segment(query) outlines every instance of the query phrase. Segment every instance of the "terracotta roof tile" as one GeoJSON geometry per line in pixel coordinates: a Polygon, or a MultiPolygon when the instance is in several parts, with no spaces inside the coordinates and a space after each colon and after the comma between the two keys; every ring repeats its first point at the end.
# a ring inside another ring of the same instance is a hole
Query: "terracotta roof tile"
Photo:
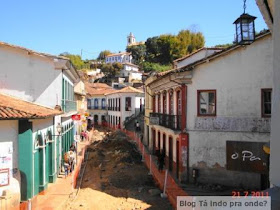
{"type": "Polygon", "coordinates": [[[116,90],[110,93],[104,95],[107,95],[117,93],[143,93],[143,91],[142,91],[130,86],[126,86],[128,87],[125,87],[119,90],[116,90]]]}
{"type": "Polygon", "coordinates": [[[16,98],[2,94],[0,92],[0,120],[11,119],[20,119],[27,118],[29,119],[44,118],[56,115],[62,114],[62,112],[58,110],[49,108],[42,106],[29,102],[16,98]]]}
{"type": "Polygon", "coordinates": [[[86,91],[88,95],[102,95],[115,91],[113,88],[104,83],[87,83],[89,82],[85,83],[85,85],[86,91]]]}

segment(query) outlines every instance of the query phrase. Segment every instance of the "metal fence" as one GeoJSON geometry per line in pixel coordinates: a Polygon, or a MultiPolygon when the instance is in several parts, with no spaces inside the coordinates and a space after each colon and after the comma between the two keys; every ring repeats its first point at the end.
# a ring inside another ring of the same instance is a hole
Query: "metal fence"
{"type": "MultiPolygon", "coordinates": [[[[159,186],[161,190],[164,190],[164,184],[165,186],[165,192],[169,200],[173,206],[175,208],[176,208],[177,200],[177,196],[188,196],[188,194],[178,185],[174,179],[169,173],[167,170],[167,173],[159,171],[156,163],[155,158],[153,155],[151,155],[149,151],[142,142],[141,139],[138,134],[132,131],[125,130],[121,130],[125,133],[130,137],[130,139],[136,143],[140,152],[142,155],[142,160],[146,165],[150,172],[149,172],[153,177],[159,186]],[[166,181],[165,183],[165,179],[166,177],[166,181]]],[[[112,129],[117,130],[115,127],[111,127],[112,129]]]]}
{"type": "Polygon", "coordinates": [[[157,117],[159,120],[159,125],[160,125],[164,127],[169,128],[173,130],[181,130],[181,115],[173,115],[158,113],[150,113],[150,117],[157,117]]]}

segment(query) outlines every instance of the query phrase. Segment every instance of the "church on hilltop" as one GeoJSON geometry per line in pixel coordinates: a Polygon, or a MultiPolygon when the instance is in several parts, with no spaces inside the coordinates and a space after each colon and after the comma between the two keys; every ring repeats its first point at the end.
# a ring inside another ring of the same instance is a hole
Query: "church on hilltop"
{"type": "Polygon", "coordinates": [[[132,32],[130,32],[130,33],[127,37],[127,46],[135,46],[145,44],[145,42],[144,41],[136,42],[136,39],[132,32]]]}

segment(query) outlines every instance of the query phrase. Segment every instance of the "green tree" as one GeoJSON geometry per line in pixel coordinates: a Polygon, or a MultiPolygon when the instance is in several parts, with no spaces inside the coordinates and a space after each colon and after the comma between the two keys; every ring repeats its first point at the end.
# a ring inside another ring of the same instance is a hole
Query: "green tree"
{"type": "Polygon", "coordinates": [[[108,77],[114,77],[119,74],[121,69],[123,69],[123,65],[121,63],[115,62],[117,63],[113,63],[103,64],[101,65],[100,68],[107,78],[108,77]]]}
{"type": "Polygon", "coordinates": [[[98,60],[105,60],[106,56],[109,56],[107,55],[112,54],[111,51],[107,50],[103,50],[105,51],[101,51],[98,56],[97,59],[98,60]]]}
{"type": "Polygon", "coordinates": [[[140,45],[136,45],[128,46],[126,49],[126,51],[131,53],[135,64],[140,65],[144,62],[146,53],[146,45],[142,44],[140,45]]]}
{"type": "Polygon", "coordinates": [[[78,70],[82,69],[86,67],[84,61],[82,60],[80,55],[76,55],[70,54],[66,52],[63,53],[59,55],[62,56],[69,58],[72,63],[77,70],[78,70]]]}
{"type": "Polygon", "coordinates": [[[219,44],[214,46],[214,47],[227,48],[233,45],[233,43],[228,43],[226,44],[219,44]]]}
{"type": "Polygon", "coordinates": [[[188,47],[191,43],[191,31],[189,30],[182,30],[178,33],[177,38],[179,40],[180,46],[180,51],[181,57],[189,53],[187,47],[188,49],[188,47]]]}
{"type": "Polygon", "coordinates": [[[159,63],[163,65],[167,65],[172,63],[176,59],[188,54],[204,46],[205,42],[203,34],[199,32],[192,32],[189,30],[181,30],[178,35],[174,35],[166,34],[150,38],[148,38],[145,44],[146,46],[146,52],[145,61],[152,63],[159,63]]]}
{"type": "Polygon", "coordinates": [[[152,72],[150,71],[162,72],[170,69],[173,67],[170,65],[162,65],[158,63],[156,63],[144,62],[143,65],[143,67],[142,67],[145,73],[146,72],[152,72]]]}
{"type": "Polygon", "coordinates": [[[203,34],[200,32],[192,32],[189,30],[182,30],[178,33],[177,37],[180,43],[180,49],[181,57],[187,54],[191,53],[196,50],[203,47],[205,43],[205,40],[203,34]]]}
{"type": "Polygon", "coordinates": [[[160,55],[161,54],[160,49],[158,43],[158,38],[160,37],[155,36],[157,37],[148,38],[145,43],[146,49],[146,53],[145,60],[148,62],[152,62],[157,63],[159,62],[159,58],[158,58],[160,55]]]}
{"type": "Polygon", "coordinates": [[[158,61],[160,64],[167,65],[173,62],[173,60],[178,58],[181,57],[180,48],[180,43],[176,36],[172,35],[162,35],[158,38],[157,43],[158,41],[158,46],[160,50],[161,53],[160,54],[158,57],[158,61]]]}
{"type": "Polygon", "coordinates": [[[203,34],[200,32],[196,33],[193,33],[191,36],[191,42],[189,46],[188,47],[188,53],[192,53],[194,51],[203,47],[205,43],[205,40],[203,34]]]}

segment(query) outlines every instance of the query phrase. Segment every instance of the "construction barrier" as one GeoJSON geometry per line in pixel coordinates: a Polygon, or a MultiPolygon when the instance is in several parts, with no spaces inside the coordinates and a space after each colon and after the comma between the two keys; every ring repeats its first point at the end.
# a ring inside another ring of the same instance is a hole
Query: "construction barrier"
{"type": "MultiPolygon", "coordinates": [[[[158,169],[157,165],[155,161],[155,156],[151,155],[142,142],[138,134],[132,131],[130,131],[123,129],[116,129],[111,127],[111,129],[116,130],[120,130],[126,134],[128,136],[129,136],[132,141],[136,142],[137,145],[139,150],[142,155],[142,160],[146,162],[145,163],[151,174],[161,190],[164,190],[165,178],[166,171],[164,169],[161,173],[158,169]]],[[[177,196],[187,196],[187,194],[176,182],[171,175],[167,172],[166,184],[165,189],[165,193],[173,207],[176,208],[177,196]]]]}
{"type": "Polygon", "coordinates": [[[72,183],[73,188],[76,188],[77,183],[77,179],[79,175],[81,168],[81,166],[84,160],[85,154],[85,152],[89,144],[88,142],[81,150],[80,153],[81,151],[81,157],[77,160],[75,161],[77,161],[76,170],[74,170],[73,178],[72,183]]]}

